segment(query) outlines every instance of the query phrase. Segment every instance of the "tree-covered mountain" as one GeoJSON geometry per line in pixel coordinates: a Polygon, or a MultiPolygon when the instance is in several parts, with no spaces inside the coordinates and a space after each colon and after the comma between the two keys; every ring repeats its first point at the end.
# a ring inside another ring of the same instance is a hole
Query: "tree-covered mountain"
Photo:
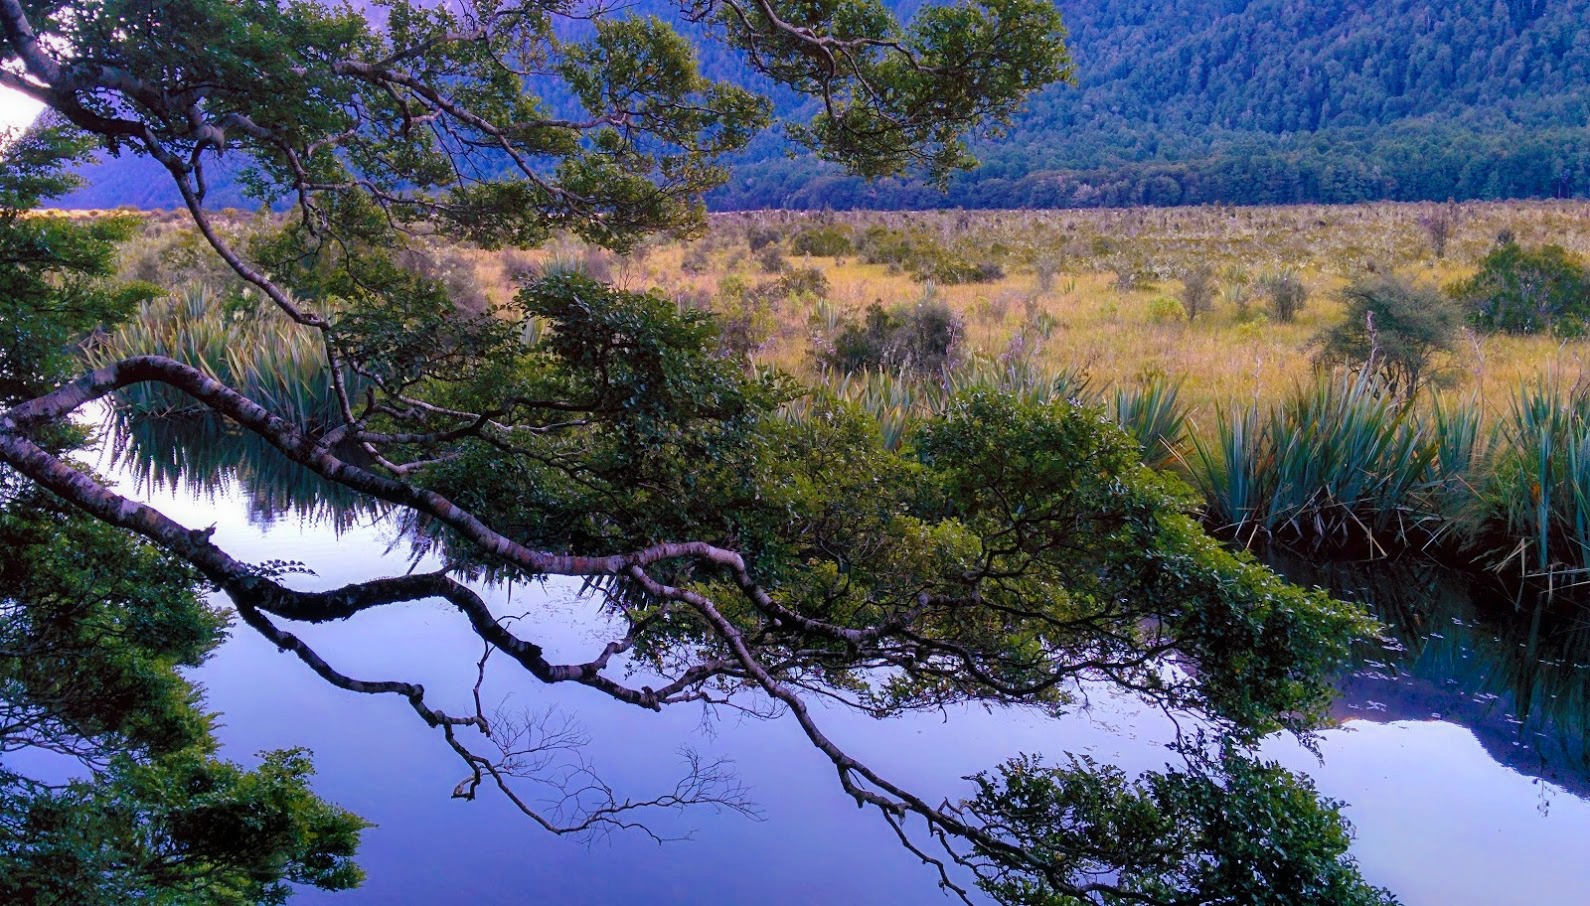
{"type": "MultiPolygon", "coordinates": [[[[1042,92],[1005,135],[976,145],[982,167],[953,179],[946,193],[919,182],[888,180],[870,185],[772,141],[761,141],[736,163],[733,180],[709,199],[719,209],[767,207],[1038,207],[1146,204],[1344,202],[1361,200],[1586,196],[1590,184],[1590,0],[1058,0],[1070,31],[1079,84],[1042,92]]],[[[92,185],[70,200],[81,207],[171,204],[155,171],[119,160],[92,173],[92,185]]],[[[701,61],[709,76],[745,81],[749,68],[724,52],[701,61]]],[[[777,97],[782,114],[798,120],[806,110],[777,97]]]]}

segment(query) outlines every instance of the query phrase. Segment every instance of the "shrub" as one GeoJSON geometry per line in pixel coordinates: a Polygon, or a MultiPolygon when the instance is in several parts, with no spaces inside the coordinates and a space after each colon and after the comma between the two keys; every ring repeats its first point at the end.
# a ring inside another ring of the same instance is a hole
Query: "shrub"
{"type": "Polygon", "coordinates": [[[878,302],[868,307],[863,323],[846,322],[819,358],[822,365],[847,373],[865,370],[892,370],[925,374],[941,372],[954,365],[965,328],[961,318],[942,301],[928,300],[907,308],[899,306],[886,311],[878,302]]]}
{"type": "Polygon", "coordinates": [[[747,228],[746,235],[747,244],[751,252],[755,253],[778,241],[780,234],[778,230],[770,226],[753,225],[747,228]]]}
{"type": "Polygon", "coordinates": [[[724,358],[741,359],[760,351],[767,343],[777,326],[777,318],[772,305],[778,298],[777,285],[771,282],[748,287],[739,278],[728,278],[720,283],[719,295],[713,306],[718,330],[718,354],[724,358]]]}
{"type": "Polygon", "coordinates": [[[1183,308],[1189,321],[1195,320],[1198,315],[1210,309],[1215,293],[1214,271],[1207,265],[1200,264],[1182,274],[1183,287],[1179,296],[1183,308]]]}
{"type": "Polygon", "coordinates": [[[1307,302],[1308,289],[1294,271],[1285,270],[1265,277],[1260,283],[1260,290],[1265,296],[1275,320],[1285,323],[1293,321],[1307,302]]]}
{"type": "Polygon", "coordinates": [[[821,269],[812,267],[792,269],[784,273],[777,283],[779,292],[785,297],[807,296],[816,298],[826,296],[830,288],[829,281],[821,269]]]}
{"type": "Polygon", "coordinates": [[[1515,333],[1549,333],[1563,337],[1582,336],[1590,324],[1590,278],[1581,259],[1555,244],[1528,250],[1511,241],[1502,242],[1483,259],[1476,275],[1452,287],[1452,294],[1469,312],[1470,320],[1481,330],[1515,333]]]}
{"type": "Polygon", "coordinates": [[[907,311],[903,319],[903,330],[896,336],[900,367],[925,373],[942,371],[954,363],[964,331],[964,322],[949,306],[941,301],[922,302],[907,311]]]}
{"type": "Polygon", "coordinates": [[[1160,296],[1151,300],[1148,305],[1148,319],[1154,323],[1169,323],[1181,321],[1186,314],[1180,302],[1168,297],[1160,296]]]}
{"type": "Polygon", "coordinates": [[[1345,364],[1378,377],[1394,392],[1411,396],[1428,376],[1437,357],[1454,349],[1461,320],[1460,308],[1437,290],[1393,275],[1375,275],[1358,280],[1342,291],[1347,313],[1346,321],[1325,331],[1316,340],[1321,361],[1345,364]]]}
{"type": "Polygon", "coordinates": [[[772,274],[786,271],[787,265],[781,248],[775,244],[770,244],[761,248],[756,257],[758,265],[762,271],[772,274]]]}
{"type": "Polygon", "coordinates": [[[918,277],[949,285],[993,282],[1003,278],[1006,274],[1000,264],[988,260],[973,262],[953,252],[941,251],[927,260],[916,262],[916,267],[909,267],[918,277]]]}
{"type": "Polygon", "coordinates": [[[865,230],[858,247],[864,261],[870,264],[879,264],[903,267],[909,262],[914,260],[919,253],[916,248],[917,244],[929,241],[922,237],[910,235],[903,231],[891,229],[880,225],[874,225],[865,230]]]}
{"type": "Polygon", "coordinates": [[[991,257],[973,261],[961,250],[948,248],[922,232],[896,230],[874,225],[862,235],[859,250],[867,263],[884,265],[905,270],[920,280],[929,280],[950,285],[996,281],[1006,276],[1003,267],[991,257]]]}
{"type": "Polygon", "coordinates": [[[890,337],[899,329],[899,320],[876,302],[867,308],[863,324],[846,321],[831,341],[828,348],[819,354],[819,360],[824,366],[846,373],[882,368],[886,360],[890,337]]]}
{"type": "Polygon", "coordinates": [[[799,232],[792,238],[790,246],[793,253],[807,256],[830,257],[837,257],[854,252],[854,246],[850,238],[848,229],[833,225],[822,225],[807,228],[799,232]]]}

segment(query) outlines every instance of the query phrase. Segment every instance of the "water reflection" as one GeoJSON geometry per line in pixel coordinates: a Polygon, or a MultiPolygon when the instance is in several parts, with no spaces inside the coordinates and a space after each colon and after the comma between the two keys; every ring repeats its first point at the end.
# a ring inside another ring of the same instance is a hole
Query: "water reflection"
{"type": "MultiPolygon", "coordinates": [[[[246,506],[250,524],[264,527],[284,518],[326,526],[338,533],[384,514],[385,507],[365,496],[330,483],[278,453],[258,435],[242,429],[226,419],[212,416],[189,416],[165,418],[135,417],[110,409],[102,418],[107,468],[131,480],[139,492],[168,492],[213,503],[221,496],[237,494],[246,506]]],[[[361,462],[355,449],[338,452],[355,463],[361,462]]]]}
{"type": "Polygon", "coordinates": [[[1439,720],[1467,727],[1495,761],[1527,775],[1547,780],[1580,797],[1590,797],[1590,623],[1583,618],[1582,602],[1560,593],[1554,597],[1536,589],[1511,590],[1481,577],[1469,577],[1425,560],[1366,564],[1316,564],[1297,558],[1277,557],[1274,565],[1297,582],[1322,586],[1341,598],[1367,603],[1387,627],[1388,644],[1366,657],[1360,668],[1341,679],[1333,716],[1342,721],[1362,720],[1379,722],[1439,720]]]}
{"type": "MultiPolygon", "coordinates": [[[[625,835],[589,848],[539,832],[490,796],[468,805],[447,798],[460,776],[457,761],[400,704],[338,692],[252,633],[238,633],[200,674],[212,705],[226,715],[221,737],[234,759],[267,747],[303,745],[316,751],[320,792],[376,822],[360,855],[371,881],[357,894],[303,898],[331,903],[524,902],[531,892],[576,903],[754,901],[772,904],[936,902],[931,879],[878,822],[860,821],[823,761],[786,722],[709,720],[699,713],[644,714],[574,688],[545,687],[510,669],[492,675],[493,691],[516,701],[576,713],[590,733],[598,765],[623,789],[643,792],[675,779],[674,749],[686,744],[736,761],[766,821],[697,812],[679,827],[697,832],[693,842],[662,847],[625,835]]],[[[1292,578],[1372,605],[1387,624],[1391,642],[1341,680],[1340,729],[1324,734],[1324,762],[1282,740],[1267,753],[1315,777],[1325,795],[1347,800],[1367,878],[1396,890],[1410,905],[1515,902],[1517,877],[1529,877],[1532,904],[1579,904],[1590,887],[1590,865],[1575,854],[1590,832],[1586,723],[1590,630],[1569,611],[1464,578],[1432,564],[1323,565],[1281,558],[1275,564],[1292,578]]],[[[406,534],[376,509],[328,487],[250,438],[216,425],[148,422],[118,425],[114,461],[98,464],[189,525],[218,524],[217,541],[251,559],[305,559],[320,573],[307,581],[322,588],[370,575],[397,544],[408,549],[383,571],[403,572],[415,555],[406,534]]],[[[876,721],[836,708],[821,717],[843,744],[903,782],[949,797],[966,793],[953,780],[1020,751],[1087,753],[1132,772],[1162,768],[1169,732],[1162,718],[1123,698],[1100,698],[1089,712],[1054,721],[1031,713],[967,708],[876,721]]],[[[469,695],[480,640],[452,612],[424,604],[364,613],[348,623],[305,628],[306,639],[337,653],[342,667],[369,675],[410,674],[443,697],[469,695]]],[[[491,589],[494,611],[534,612],[551,654],[582,652],[604,634],[600,609],[573,584],[491,589]]]]}

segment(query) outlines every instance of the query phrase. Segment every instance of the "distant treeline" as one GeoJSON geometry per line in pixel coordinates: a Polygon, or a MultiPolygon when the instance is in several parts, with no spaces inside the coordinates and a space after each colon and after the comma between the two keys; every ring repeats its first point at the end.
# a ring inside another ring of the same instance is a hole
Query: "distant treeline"
{"type": "Polygon", "coordinates": [[[946,191],[918,182],[891,180],[870,184],[804,158],[763,160],[737,168],[735,180],[709,197],[712,208],[724,210],[775,208],[811,209],[1078,208],[1147,205],[1350,203],[1378,200],[1485,200],[1535,198],[1580,198],[1590,196],[1590,131],[1582,128],[1521,129],[1481,135],[1456,124],[1420,123],[1378,129],[1363,127],[1273,139],[1233,138],[1198,159],[1129,161],[1089,168],[1047,168],[1040,148],[1006,147],[986,150],[984,167],[953,179],[946,191]]]}

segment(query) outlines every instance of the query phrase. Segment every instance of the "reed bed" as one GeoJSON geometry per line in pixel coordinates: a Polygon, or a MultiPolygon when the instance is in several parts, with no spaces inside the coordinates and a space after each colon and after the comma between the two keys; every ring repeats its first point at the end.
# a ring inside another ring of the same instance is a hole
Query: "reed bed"
{"type": "Polygon", "coordinates": [[[1221,409],[1207,438],[1191,433],[1188,448],[1178,456],[1178,470],[1202,493],[1210,525],[1245,540],[1278,538],[1387,555],[1411,548],[1438,551],[1530,578],[1562,582],[1590,575],[1590,389],[1541,381],[1523,389],[1505,415],[1487,423],[1477,403],[1428,397],[1403,401],[1360,377],[1323,375],[1279,403],[1221,409]]]}
{"type": "MultiPolygon", "coordinates": [[[[1206,431],[1190,418],[1177,381],[1157,376],[1106,392],[1094,388],[1078,373],[976,357],[938,375],[913,377],[890,372],[826,373],[826,390],[875,419],[889,449],[903,449],[919,423],[943,410],[956,395],[982,388],[1014,393],[1037,403],[1059,399],[1094,408],[1137,441],[1146,465],[1177,475],[1198,493],[1208,527],[1243,544],[1281,542],[1314,550],[1382,558],[1416,550],[1530,579],[1562,583],[1590,577],[1590,386],[1540,382],[1524,389],[1503,417],[1488,421],[1477,402],[1429,395],[1410,400],[1389,392],[1369,378],[1342,372],[1320,373],[1281,399],[1218,407],[1206,431]]],[[[807,418],[810,402],[799,400],[784,408],[786,419],[807,418]]]]}
{"type": "MultiPolygon", "coordinates": [[[[319,333],[306,330],[269,315],[230,310],[215,291],[201,283],[169,297],[146,301],[134,318],[87,345],[85,353],[90,364],[95,366],[135,355],[163,355],[178,359],[253,399],[276,414],[306,424],[328,425],[340,421],[340,407],[319,333]]],[[[166,416],[199,413],[204,409],[182,394],[160,384],[139,384],[118,393],[118,405],[136,415],[166,416]]],[[[360,392],[357,376],[347,374],[350,392],[360,392]]]]}
{"type": "MultiPolygon", "coordinates": [[[[1446,360],[1440,392],[1405,401],[1353,377],[1316,373],[1314,339],[1345,316],[1337,291],[1366,273],[1393,273],[1441,286],[1466,278],[1504,230],[1526,246],[1552,243],[1590,254],[1590,210],[1583,202],[1467,203],[1443,255],[1434,254],[1419,224],[1429,205],[1389,204],[1292,207],[834,214],[758,212],[713,216],[706,234],[686,242],[659,238],[622,257],[564,238],[529,253],[446,247],[446,275],[473,296],[499,302],[513,293],[516,275],[569,265],[631,289],[659,288],[689,307],[713,309],[744,322],[735,354],[819,384],[873,416],[890,448],[904,448],[914,428],[960,392],[987,386],[1036,400],[1063,398],[1095,407],[1136,439],[1148,465],[1177,474],[1202,496],[1208,524],[1243,541],[1289,540],[1383,556],[1414,548],[1532,576],[1590,578],[1590,397],[1578,381],[1590,371],[1590,343],[1539,336],[1468,335],[1446,360]],[[961,322],[954,367],[927,376],[867,369],[850,375],[823,370],[815,350],[874,304],[901,305],[942,302],[961,322]],[[1290,322],[1266,310],[1265,286],[1285,273],[1306,289],[1307,302],[1290,322]],[[1187,273],[1212,273],[1212,304],[1191,320],[1177,314],[1187,273]],[[810,293],[764,294],[787,274],[822,275],[810,293]]],[[[176,355],[281,412],[305,420],[334,420],[335,402],[317,341],[267,317],[241,315],[196,253],[187,269],[172,270],[188,240],[155,222],[128,260],[154,272],[131,275],[193,289],[146,307],[137,319],[90,349],[93,361],[157,350],[176,355]]],[[[187,411],[186,400],[141,389],[122,402],[136,412],[166,414],[187,411]]],[[[802,418],[810,402],[786,406],[785,417],[802,418]]],[[[268,225],[240,220],[229,228],[247,232],[268,225]]]]}

